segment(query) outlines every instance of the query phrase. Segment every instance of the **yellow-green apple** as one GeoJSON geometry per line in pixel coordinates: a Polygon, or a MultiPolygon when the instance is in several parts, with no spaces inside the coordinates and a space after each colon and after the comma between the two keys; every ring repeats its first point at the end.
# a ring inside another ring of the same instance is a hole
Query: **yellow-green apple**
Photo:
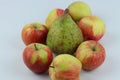
{"type": "Polygon", "coordinates": [[[49,68],[49,72],[50,80],[79,80],[80,78],[80,73],[82,65],[80,61],[78,59],[71,55],[67,54],[61,54],[57,56],[56,56],[53,60],[49,68]]]}
{"type": "Polygon", "coordinates": [[[31,43],[43,43],[43,45],[46,41],[46,39],[48,31],[47,27],[45,25],[38,23],[30,23],[32,24],[28,24],[23,27],[22,32],[22,38],[23,42],[27,45],[31,43]]]}
{"type": "Polygon", "coordinates": [[[105,33],[105,24],[102,19],[98,18],[100,17],[92,16],[88,16],[83,18],[77,23],[83,34],[84,40],[96,40],[97,41],[101,39],[105,33]]]}
{"type": "Polygon", "coordinates": [[[63,14],[64,14],[64,10],[62,9],[56,8],[58,9],[54,9],[51,11],[50,12],[48,15],[48,17],[46,19],[46,24],[49,30],[50,26],[55,19],[59,17],[63,14]]]}
{"type": "Polygon", "coordinates": [[[23,52],[23,60],[26,66],[33,72],[38,73],[42,73],[48,70],[50,64],[51,64],[53,57],[52,50],[51,52],[50,48],[42,44],[38,43],[32,43],[28,45],[27,45],[23,52]]]}
{"type": "Polygon", "coordinates": [[[82,43],[80,45],[77,49],[75,54],[76,58],[80,60],[82,64],[82,68],[87,71],[90,71],[98,67],[104,62],[105,58],[105,50],[103,46],[101,44],[94,40],[87,40],[89,41],[85,41],[82,43]]]}
{"type": "Polygon", "coordinates": [[[89,6],[89,5],[84,2],[80,1],[77,1],[72,3],[68,6],[69,12],[69,13],[73,19],[74,21],[78,21],[82,18],[86,16],[88,16],[92,15],[91,10],[89,6]]]}

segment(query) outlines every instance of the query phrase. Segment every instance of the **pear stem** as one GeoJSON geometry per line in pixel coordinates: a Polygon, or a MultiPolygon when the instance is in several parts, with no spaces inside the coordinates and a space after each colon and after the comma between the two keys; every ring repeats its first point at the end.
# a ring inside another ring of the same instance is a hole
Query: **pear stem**
{"type": "Polygon", "coordinates": [[[64,14],[68,14],[69,13],[69,9],[65,9],[64,14]]]}

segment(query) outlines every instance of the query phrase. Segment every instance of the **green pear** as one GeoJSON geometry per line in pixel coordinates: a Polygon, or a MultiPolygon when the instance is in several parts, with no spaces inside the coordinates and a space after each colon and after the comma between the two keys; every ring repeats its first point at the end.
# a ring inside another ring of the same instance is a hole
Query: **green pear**
{"type": "Polygon", "coordinates": [[[54,20],[53,23],[52,23],[47,36],[47,42],[46,42],[48,46],[52,49],[53,52],[58,54],[65,53],[71,54],[74,53],[74,52],[79,45],[83,40],[83,38],[82,33],[80,29],[77,25],[72,19],[70,15],[68,13],[66,9],[65,13],[66,14],[64,14],[60,17],[54,20]]]}

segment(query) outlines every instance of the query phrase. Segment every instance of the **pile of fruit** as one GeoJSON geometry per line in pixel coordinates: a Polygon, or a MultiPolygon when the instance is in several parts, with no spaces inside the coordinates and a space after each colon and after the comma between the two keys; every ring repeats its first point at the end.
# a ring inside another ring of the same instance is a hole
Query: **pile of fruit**
{"type": "Polygon", "coordinates": [[[34,23],[28,24],[23,27],[22,34],[22,39],[26,46],[26,47],[23,52],[23,60],[25,64],[32,72],[39,73],[43,73],[47,71],[49,71],[50,80],[79,80],[80,78],[80,74],[81,68],[86,71],[90,71],[95,69],[101,65],[104,62],[105,58],[105,50],[103,46],[98,42],[103,36],[105,33],[105,25],[103,21],[98,17],[92,15],[90,8],[85,2],[77,1],[68,6],[68,8],[64,10],[62,9],[55,9],[50,12],[46,20],[46,25],[45,25],[38,23],[34,23]],[[54,58],[53,54],[55,54],[54,58]]]}

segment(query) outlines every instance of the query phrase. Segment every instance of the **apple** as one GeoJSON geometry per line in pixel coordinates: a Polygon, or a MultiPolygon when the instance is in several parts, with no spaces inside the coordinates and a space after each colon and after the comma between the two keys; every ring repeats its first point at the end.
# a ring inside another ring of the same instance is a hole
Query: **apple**
{"type": "Polygon", "coordinates": [[[32,24],[28,24],[23,27],[22,32],[22,39],[26,46],[27,45],[33,43],[41,43],[45,44],[48,31],[47,27],[45,25],[38,23],[30,23],[32,24]]]}
{"type": "Polygon", "coordinates": [[[51,11],[50,12],[48,15],[48,17],[46,19],[46,23],[48,30],[50,27],[50,26],[54,20],[61,16],[63,13],[64,15],[64,10],[59,8],[55,8],[57,9],[54,9],[51,11]]]}
{"type": "Polygon", "coordinates": [[[105,24],[102,19],[98,18],[100,17],[92,16],[88,16],[83,18],[77,23],[83,34],[84,40],[96,40],[97,41],[101,39],[105,33],[105,24]]]}
{"type": "Polygon", "coordinates": [[[77,49],[75,54],[76,58],[80,60],[82,64],[82,68],[87,71],[90,71],[96,69],[98,67],[104,62],[105,58],[105,50],[103,46],[101,44],[94,40],[90,40],[86,41],[83,41],[85,42],[81,43],[77,49]]]}
{"type": "Polygon", "coordinates": [[[53,60],[49,68],[49,72],[50,80],[79,80],[80,78],[80,73],[82,65],[80,61],[75,57],[69,54],[61,54],[57,56],[53,59],[53,60]]]}
{"type": "Polygon", "coordinates": [[[23,60],[26,66],[33,72],[38,73],[42,73],[48,70],[50,64],[51,64],[53,57],[52,51],[46,46],[42,44],[38,43],[32,43],[28,45],[27,45],[23,52],[23,60]]]}
{"type": "Polygon", "coordinates": [[[82,18],[86,16],[91,16],[92,15],[89,5],[84,2],[80,1],[77,1],[72,3],[68,6],[69,12],[69,13],[73,19],[74,21],[78,21],[82,18]]]}

